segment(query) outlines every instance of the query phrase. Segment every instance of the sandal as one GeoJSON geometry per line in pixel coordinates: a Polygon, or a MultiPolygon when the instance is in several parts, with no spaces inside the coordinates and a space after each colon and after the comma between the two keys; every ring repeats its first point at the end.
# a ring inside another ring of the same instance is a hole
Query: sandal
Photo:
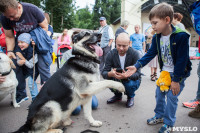
{"type": "Polygon", "coordinates": [[[151,80],[151,81],[155,81],[155,77],[153,73],[151,76],[150,74],[151,80]]]}
{"type": "Polygon", "coordinates": [[[157,73],[154,72],[154,73],[155,80],[159,79],[157,77],[157,73]]]}

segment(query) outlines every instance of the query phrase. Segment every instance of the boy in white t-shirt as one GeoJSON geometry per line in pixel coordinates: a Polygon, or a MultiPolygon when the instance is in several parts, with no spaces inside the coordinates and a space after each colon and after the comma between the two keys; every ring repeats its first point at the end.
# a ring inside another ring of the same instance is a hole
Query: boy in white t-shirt
{"type": "Polygon", "coordinates": [[[167,133],[171,132],[176,120],[176,112],[178,104],[178,97],[182,91],[185,85],[184,82],[186,78],[190,75],[191,63],[189,57],[189,34],[179,28],[175,27],[171,24],[173,19],[173,7],[166,3],[161,3],[152,8],[149,15],[149,19],[152,25],[153,30],[157,33],[153,36],[152,45],[147,54],[142,57],[135,65],[127,68],[128,70],[126,73],[127,76],[133,74],[138,69],[145,66],[148,63],[158,54],[158,59],[161,71],[168,71],[170,74],[172,80],[169,92],[161,92],[159,87],[157,85],[156,94],[156,106],[154,112],[155,112],[155,116],[147,120],[147,124],[152,125],[160,123],[163,123],[163,126],[160,128],[159,133],[167,133]]]}

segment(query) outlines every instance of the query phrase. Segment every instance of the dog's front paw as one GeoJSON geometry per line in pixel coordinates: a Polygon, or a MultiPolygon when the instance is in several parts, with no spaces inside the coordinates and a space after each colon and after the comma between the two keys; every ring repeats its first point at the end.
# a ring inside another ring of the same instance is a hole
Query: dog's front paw
{"type": "Polygon", "coordinates": [[[116,89],[121,92],[125,92],[125,88],[123,84],[119,82],[118,83],[116,89]]]}
{"type": "Polygon", "coordinates": [[[69,118],[68,118],[63,122],[63,126],[67,126],[72,124],[73,121],[69,118]]]}
{"type": "Polygon", "coordinates": [[[20,105],[16,103],[17,104],[14,104],[12,105],[16,108],[21,106],[20,105]]]}
{"type": "Polygon", "coordinates": [[[95,121],[90,124],[90,125],[95,127],[99,127],[102,126],[102,122],[100,121],[95,121]]]}

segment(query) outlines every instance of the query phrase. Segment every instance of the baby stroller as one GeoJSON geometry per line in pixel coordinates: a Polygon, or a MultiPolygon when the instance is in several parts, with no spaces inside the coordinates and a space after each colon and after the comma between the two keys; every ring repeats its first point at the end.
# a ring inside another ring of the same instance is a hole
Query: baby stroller
{"type": "Polygon", "coordinates": [[[60,67],[60,65],[63,53],[73,48],[71,46],[66,44],[63,44],[59,46],[57,50],[57,71],[60,67]]]}

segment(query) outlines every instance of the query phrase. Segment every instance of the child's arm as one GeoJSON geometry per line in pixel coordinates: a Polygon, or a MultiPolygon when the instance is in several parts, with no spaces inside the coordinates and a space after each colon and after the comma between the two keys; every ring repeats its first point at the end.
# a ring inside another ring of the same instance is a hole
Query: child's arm
{"type": "Polygon", "coordinates": [[[16,52],[16,55],[22,60],[26,60],[23,55],[19,52],[16,52]]]}
{"type": "Polygon", "coordinates": [[[125,74],[128,78],[129,77],[134,74],[137,70],[143,67],[151,61],[158,53],[157,49],[156,36],[154,36],[152,41],[152,45],[150,49],[148,51],[142,58],[138,60],[136,64],[134,66],[130,66],[126,68],[127,70],[125,74]]]}
{"type": "MultiPolygon", "coordinates": [[[[28,68],[33,68],[34,64],[33,66],[33,58],[29,59],[31,60],[27,60],[26,59],[25,64],[28,68]]],[[[39,55],[35,54],[34,59],[34,63],[35,65],[38,61],[38,56],[39,55]]]]}
{"type": "Polygon", "coordinates": [[[20,52],[16,52],[17,58],[17,64],[20,66],[24,65],[26,60],[20,52]]]}

